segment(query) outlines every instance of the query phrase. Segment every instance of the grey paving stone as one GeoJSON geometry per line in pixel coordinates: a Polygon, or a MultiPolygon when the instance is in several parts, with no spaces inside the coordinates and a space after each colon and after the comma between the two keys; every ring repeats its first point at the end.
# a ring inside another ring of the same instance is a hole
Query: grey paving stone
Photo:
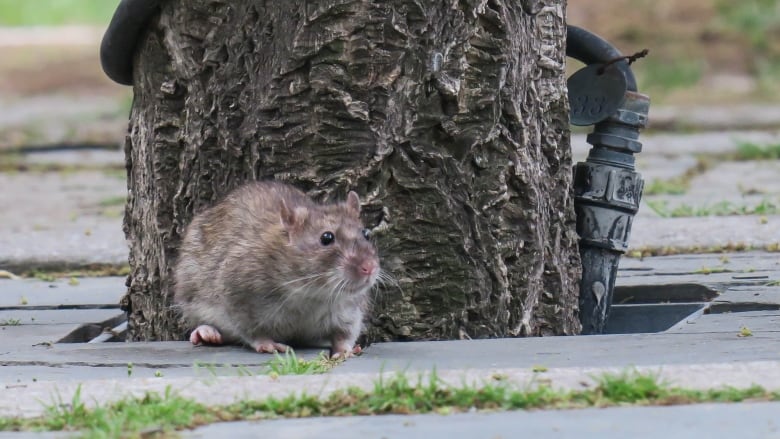
{"type": "Polygon", "coordinates": [[[189,438],[254,438],[258,437],[281,438],[363,439],[368,438],[402,439],[461,438],[487,439],[528,437],[585,438],[603,439],[608,438],[647,438],[686,439],[698,437],[776,437],[780,426],[777,415],[780,411],[780,403],[745,403],[741,404],[709,404],[661,407],[625,407],[598,409],[528,411],[518,411],[491,413],[465,413],[446,415],[399,415],[315,418],[213,424],[182,434],[189,438]]]}
{"type": "MultiPolygon", "coordinates": [[[[771,278],[769,274],[763,275],[759,273],[753,275],[753,279],[737,280],[734,278],[740,274],[736,273],[716,273],[709,274],[660,274],[656,276],[628,276],[616,279],[616,287],[654,287],[660,290],[669,290],[673,288],[684,288],[691,285],[697,286],[702,285],[706,286],[720,294],[728,289],[730,285],[739,284],[747,284],[754,285],[766,283],[771,278]]],[[[773,275],[775,272],[767,272],[773,275]]]]}
{"type": "Polygon", "coordinates": [[[743,287],[735,287],[729,288],[713,300],[713,303],[726,304],[743,304],[747,303],[751,304],[774,305],[780,306],[780,286],[768,287],[745,286],[743,287]]]}
{"type": "Polygon", "coordinates": [[[341,366],[332,373],[346,373],[407,370],[422,371],[435,369],[439,370],[512,367],[529,368],[539,365],[550,367],[629,367],[639,365],[664,364],[698,364],[712,362],[780,360],[780,349],[767,349],[780,343],[780,331],[755,331],[752,337],[737,337],[738,328],[733,332],[700,334],[678,333],[611,335],[491,340],[391,343],[379,343],[372,345],[362,356],[341,366]]]}
{"type": "Polygon", "coordinates": [[[77,437],[80,435],[78,433],[70,432],[0,432],[0,439],[51,439],[66,438],[77,437]]]}
{"type": "Polygon", "coordinates": [[[0,174],[0,206],[0,223],[4,224],[0,236],[0,268],[11,269],[22,267],[56,265],[80,265],[100,263],[120,265],[126,263],[128,252],[121,226],[123,206],[121,200],[126,194],[126,182],[101,172],[79,172],[75,173],[30,173],[0,174]]]}
{"type": "MultiPolygon", "coordinates": [[[[26,347],[43,344],[55,343],[63,337],[80,327],[85,322],[76,322],[78,323],[43,325],[34,325],[0,326],[0,337],[2,337],[4,347],[0,349],[0,351],[11,350],[20,347],[26,347]]],[[[1,376],[5,368],[0,368],[0,374],[1,376]]]]}
{"type": "Polygon", "coordinates": [[[658,249],[690,249],[727,248],[734,245],[742,245],[757,249],[764,249],[777,246],[780,241],[780,216],[776,215],[767,216],[767,223],[758,215],[682,218],[662,218],[646,215],[637,215],[634,220],[629,243],[629,250],[658,249]]]}
{"type": "Polygon", "coordinates": [[[57,150],[45,151],[34,151],[24,154],[21,159],[24,164],[56,164],[62,166],[103,166],[115,168],[120,167],[124,167],[125,163],[124,151],[118,148],[112,150],[104,149],[57,150]]]}
{"type": "Polygon", "coordinates": [[[725,162],[716,165],[706,172],[691,179],[689,188],[684,197],[692,201],[702,198],[706,201],[718,201],[715,197],[719,196],[726,200],[737,199],[752,193],[758,196],[762,196],[773,201],[777,204],[777,197],[780,192],[780,161],[774,160],[763,160],[759,161],[725,162]]]}
{"type": "Polygon", "coordinates": [[[645,182],[646,188],[655,180],[661,180],[665,181],[674,178],[682,177],[692,168],[697,166],[698,161],[693,155],[671,156],[656,154],[640,154],[636,156],[636,166],[645,182]]]}
{"type": "Polygon", "coordinates": [[[72,323],[76,324],[83,323],[96,323],[106,321],[125,314],[118,308],[112,309],[73,309],[51,310],[0,310],[0,322],[18,321],[21,326],[55,325],[72,323]]]}
{"type": "Polygon", "coordinates": [[[101,277],[97,278],[79,278],[74,286],[69,279],[58,279],[54,281],[43,281],[36,279],[22,279],[16,280],[0,279],[0,310],[9,308],[99,306],[116,306],[126,291],[125,277],[101,277]]]}
{"type": "Polygon", "coordinates": [[[744,104],[740,105],[708,106],[671,106],[651,107],[650,114],[650,127],[660,128],[671,127],[686,129],[711,130],[720,131],[738,129],[776,129],[780,124],[780,106],[773,104],[744,104]]]}
{"type": "MultiPolygon", "coordinates": [[[[659,156],[675,157],[698,154],[720,155],[737,151],[740,142],[750,142],[762,145],[780,142],[780,129],[775,128],[766,130],[732,130],[726,131],[719,129],[715,131],[695,132],[658,132],[642,133],[639,139],[643,144],[643,150],[636,157],[661,155],[659,156]]],[[[573,134],[571,142],[575,160],[583,160],[587,155],[590,146],[586,141],[587,134],[573,134]]],[[[775,124],[779,123],[780,118],[775,118],[775,124]]],[[[639,172],[645,172],[640,166],[639,172]]]]}
{"type": "MultiPolygon", "coordinates": [[[[780,311],[758,311],[754,312],[743,312],[723,314],[705,314],[699,317],[681,323],[667,332],[672,333],[722,333],[735,335],[740,334],[741,329],[744,327],[755,333],[780,332],[780,311]]],[[[771,346],[767,346],[768,350],[773,348],[771,346]]],[[[780,351],[779,345],[777,350],[780,351]]]]}
{"type": "MultiPolygon", "coordinates": [[[[619,270],[619,277],[672,275],[683,274],[701,274],[702,268],[721,268],[736,272],[751,271],[743,275],[748,275],[768,271],[780,272],[780,253],[770,252],[750,251],[752,252],[738,252],[660,256],[643,258],[621,258],[619,270]]],[[[709,275],[704,275],[700,278],[704,280],[709,279],[709,275]]],[[[731,276],[742,276],[741,274],[727,273],[731,276]]]]}
{"type": "Polygon", "coordinates": [[[116,116],[120,107],[121,102],[116,96],[84,95],[78,97],[78,105],[74,105],[74,96],[65,94],[59,95],[50,95],[28,96],[22,98],[0,99],[0,105],[4,110],[0,120],[0,129],[38,122],[41,126],[41,135],[45,134],[47,128],[42,121],[75,120],[94,119],[104,115],[116,116]]]}
{"type": "MultiPolygon", "coordinates": [[[[197,363],[207,366],[236,365],[261,366],[274,357],[268,354],[259,354],[247,348],[236,346],[213,347],[209,346],[193,346],[188,342],[180,342],[135,342],[131,343],[115,342],[94,344],[72,343],[62,343],[51,346],[37,346],[21,348],[11,351],[0,349],[0,364],[11,365],[35,364],[40,365],[94,365],[100,367],[124,367],[129,363],[145,367],[156,368],[191,367],[197,363]]],[[[300,349],[297,354],[306,358],[314,358],[322,351],[318,349],[300,349]]]]}
{"type": "MultiPolygon", "coordinates": [[[[750,162],[728,162],[720,163],[706,172],[691,179],[689,189],[682,195],[660,195],[644,196],[641,210],[642,216],[664,216],[664,211],[670,214],[677,208],[692,210],[700,215],[722,211],[749,211],[764,215],[769,214],[780,205],[780,181],[777,177],[780,173],[780,162],[767,160],[750,162]]],[[[754,231],[766,233],[777,229],[777,223],[780,219],[775,215],[770,223],[765,221],[771,217],[752,217],[743,226],[741,231],[748,234],[754,231]]],[[[697,222],[697,218],[686,218],[692,222],[697,222]]]]}
{"type": "Polygon", "coordinates": [[[247,366],[235,365],[237,366],[207,365],[196,367],[192,365],[185,367],[155,367],[151,365],[139,365],[134,363],[130,369],[126,363],[107,366],[73,365],[66,364],[49,366],[45,365],[29,365],[19,366],[5,365],[0,368],[0,383],[5,383],[9,385],[20,384],[26,384],[42,381],[51,381],[60,383],[101,380],[154,379],[160,380],[186,378],[210,379],[216,377],[237,377],[266,374],[269,369],[263,365],[247,366]]]}

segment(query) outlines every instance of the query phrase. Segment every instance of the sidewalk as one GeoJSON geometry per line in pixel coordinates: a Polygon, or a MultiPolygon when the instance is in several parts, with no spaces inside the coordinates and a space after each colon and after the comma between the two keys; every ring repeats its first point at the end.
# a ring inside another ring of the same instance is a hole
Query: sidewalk
{"type": "MultiPolygon", "coordinates": [[[[381,373],[427,374],[434,370],[451,383],[487,381],[498,372],[520,387],[542,380],[558,388],[580,388],[605,372],[620,372],[629,368],[656,373],[671,384],[695,388],[757,385],[780,390],[780,286],[772,286],[780,277],[780,253],[755,251],[740,253],[686,255],[622,259],[616,299],[630,301],[614,308],[612,318],[627,327],[658,324],[657,319],[677,316],[684,320],[661,332],[597,336],[375,344],[325,375],[269,377],[256,374],[269,358],[238,347],[195,348],[185,342],[155,343],[54,343],[89,322],[97,332],[122,320],[117,304],[125,290],[123,277],[52,281],[0,279],[0,321],[19,323],[0,327],[0,384],[5,387],[0,403],[0,416],[36,416],[59,397],[67,399],[79,388],[85,401],[101,404],[148,391],[163,393],[167,389],[210,405],[312,389],[324,393],[353,384],[369,389],[381,373]],[[708,296],[707,313],[650,298],[659,291],[683,302],[689,296],[708,296]],[[753,336],[739,337],[742,327],[749,328],[753,336]],[[629,303],[634,296],[645,296],[645,302],[629,303]],[[547,372],[531,371],[541,365],[547,372]]],[[[28,151],[14,158],[30,171],[0,172],[0,204],[19,207],[0,211],[0,222],[10,226],[0,230],[0,269],[20,271],[30,267],[61,267],[97,264],[123,266],[127,252],[121,229],[122,201],[126,188],[117,171],[123,167],[123,154],[117,150],[65,149],[43,152],[28,151]],[[73,165],[64,172],[54,166],[73,165]]],[[[380,431],[388,437],[419,435],[452,427],[457,431],[483,428],[488,416],[496,434],[545,432],[554,423],[562,435],[572,435],[579,424],[584,435],[621,437],[634,431],[632,418],[654,419],[680,434],[689,431],[772,431],[774,402],[733,406],[710,405],[675,409],[637,408],[558,412],[440,415],[371,418],[287,420],[258,423],[233,423],[204,427],[189,434],[193,437],[256,435],[306,435],[311,431],[338,431],[341,437],[370,437],[380,431]],[[680,425],[681,413],[717,417],[722,425],[692,421],[680,425]],[[732,416],[750,406],[751,416],[732,416]],[[573,422],[585,415],[589,423],[573,422]]],[[[693,204],[727,199],[735,203],[758,203],[760,198],[779,200],[780,186],[772,177],[780,170],[776,161],[741,162],[718,158],[714,165],[691,178],[688,190],[683,195],[647,195],[635,221],[631,241],[632,252],[660,249],[670,254],[744,246],[775,249],[780,240],[780,217],[776,214],[665,218],[648,208],[653,200],[693,204]],[[760,190],[760,195],[742,195],[745,186],[760,190]]],[[[736,151],[736,139],[767,143],[780,141],[779,134],[769,131],[729,134],[660,134],[643,136],[644,148],[636,163],[648,186],[655,179],[669,179],[687,174],[702,154],[723,157],[736,151]]],[[[588,152],[583,137],[576,135],[572,141],[578,161],[588,152]]],[[[313,358],[317,351],[302,351],[303,358],[313,358]]]]}
{"type": "MultiPolygon", "coordinates": [[[[425,374],[435,370],[442,379],[452,383],[489,381],[496,372],[522,387],[542,379],[557,388],[577,388],[593,384],[593,378],[605,372],[621,372],[629,368],[656,373],[668,383],[693,388],[758,385],[780,390],[780,287],[765,285],[780,276],[780,267],[772,253],[728,254],[729,263],[719,263],[719,256],[674,256],[626,260],[618,278],[619,296],[635,296],[693,285],[720,293],[708,305],[710,313],[693,315],[661,333],[439,342],[383,343],[370,346],[362,356],[348,360],[326,375],[269,377],[265,375],[253,375],[269,357],[236,347],[193,347],[186,342],[146,343],[46,343],[74,328],[78,320],[95,321],[82,312],[106,312],[101,318],[116,315],[117,309],[105,309],[122,294],[122,278],[83,279],[78,286],[59,282],[48,297],[44,293],[51,283],[34,280],[0,280],[0,297],[4,297],[0,319],[19,318],[25,324],[1,327],[4,341],[0,357],[0,382],[6,386],[0,404],[0,416],[34,416],[42,413],[45,404],[53,402],[58,395],[66,399],[80,387],[83,400],[101,404],[148,391],[163,393],[167,387],[186,397],[210,404],[227,404],[246,397],[280,396],[306,389],[324,394],[349,385],[370,388],[381,373],[425,374]],[[88,302],[85,309],[50,311],[45,306],[61,308],[69,304],[88,302]],[[696,272],[703,266],[733,270],[705,275],[696,272]],[[13,292],[26,294],[27,305],[20,305],[13,292]],[[742,327],[749,328],[753,336],[739,337],[742,327]],[[46,312],[58,315],[59,319],[41,317],[46,312]],[[541,365],[546,372],[532,372],[541,365]],[[130,377],[127,364],[133,364],[130,377]],[[20,315],[25,307],[33,308],[20,315]]],[[[301,351],[299,355],[312,359],[317,351],[301,351]]]]}

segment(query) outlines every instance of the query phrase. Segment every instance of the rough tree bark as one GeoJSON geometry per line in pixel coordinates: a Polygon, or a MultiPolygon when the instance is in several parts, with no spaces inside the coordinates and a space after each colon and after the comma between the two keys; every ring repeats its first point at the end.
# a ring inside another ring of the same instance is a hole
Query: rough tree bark
{"type": "Polygon", "coordinates": [[[564,63],[565,43],[564,0],[435,0],[328,0],[322,1],[168,0],[142,40],[134,64],[135,94],[126,146],[130,196],[125,218],[125,233],[132,244],[126,300],[133,340],[179,339],[184,335],[171,308],[171,271],[182,230],[194,213],[245,180],[274,178],[289,181],[320,199],[342,198],[352,188],[362,196],[366,223],[375,230],[384,268],[395,276],[400,287],[381,290],[366,332],[370,340],[478,338],[504,336],[578,333],[577,292],[580,272],[570,188],[572,179],[564,63]]]}

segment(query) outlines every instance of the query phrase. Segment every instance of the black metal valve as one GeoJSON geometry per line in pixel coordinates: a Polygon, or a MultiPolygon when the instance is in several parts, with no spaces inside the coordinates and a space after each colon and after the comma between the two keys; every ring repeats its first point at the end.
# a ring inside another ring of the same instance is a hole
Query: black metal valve
{"type": "Polygon", "coordinates": [[[640,174],[636,172],[634,154],[641,152],[642,145],[638,140],[640,129],[648,125],[649,97],[637,92],[636,82],[627,60],[612,46],[594,34],[573,26],[568,26],[567,55],[585,62],[586,66],[571,76],[568,83],[572,125],[594,125],[594,130],[586,138],[592,147],[585,162],[577,163],[574,168],[574,201],[583,270],[579,300],[582,334],[602,334],[609,313],[620,256],[627,250],[633,218],[638,210],[643,188],[643,181],[640,174]]]}

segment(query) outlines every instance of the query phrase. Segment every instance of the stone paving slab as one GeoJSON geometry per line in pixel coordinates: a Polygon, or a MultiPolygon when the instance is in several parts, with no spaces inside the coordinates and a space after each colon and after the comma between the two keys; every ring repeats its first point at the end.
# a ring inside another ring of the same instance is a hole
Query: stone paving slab
{"type": "Polygon", "coordinates": [[[175,367],[159,368],[132,363],[132,367],[128,368],[127,364],[105,367],[98,366],[60,365],[53,366],[41,365],[9,366],[0,366],[0,388],[21,384],[42,381],[48,381],[60,383],[69,382],[82,382],[96,380],[152,379],[190,379],[197,378],[207,380],[217,377],[237,377],[267,374],[269,369],[264,364],[251,366],[238,365],[234,366],[213,365],[209,364],[196,367],[175,367]]]}
{"type": "MultiPolygon", "coordinates": [[[[650,276],[692,274],[701,274],[701,268],[722,268],[735,272],[750,271],[746,275],[752,275],[759,272],[770,271],[780,272],[780,253],[774,252],[761,252],[753,251],[748,252],[713,253],[705,254],[676,255],[641,258],[621,258],[618,273],[621,278],[625,278],[637,276],[650,276]]],[[[725,273],[731,276],[741,276],[736,273],[725,273]]],[[[709,275],[703,275],[700,279],[708,279],[709,275]]]]}
{"type": "MultiPolygon", "coordinates": [[[[4,110],[0,119],[0,130],[16,126],[24,126],[34,122],[41,127],[41,136],[45,137],[45,132],[49,125],[56,125],[63,121],[76,121],[108,115],[119,117],[120,102],[116,96],[107,95],[78,95],[78,105],[74,105],[75,97],[69,94],[45,94],[37,96],[27,96],[12,98],[0,98],[0,105],[4,110]]],[[[123,117],[127,121],[127,113],[123,117]]],[[[117,140],[122,139],[118,135],[117,140]]]]}
{"type": "Polygon", "coordinates": [[[716,165],[705,173],[692,178],[690,182],[690,188],[686,193],[686,197],[713,197],[713,189],[717,187],[717,192],[726,199],[731,198],[744,197],[746,193],[768,196],[780,194],[780,160],[762,160],[758,161],[724,162],[716,165]]]}
{"type": "MultiPolygon", "coordinates": [[[[239,376],[259,373],[265,370],[265,365],[274,357],[267,354],[260,354],[245,348],[233,346],[223,347],[194,347],[188,342],[168,342],[136,343],[109,342],[95,344],[73,343],[62,343],[51,345],[16,344],[10,347],[0,348],[0,383],[30,382],[34,380],[77,381],[100,379],[122,379],[128,377],[128,364],[132,364],[132,378],[154,378],[158,373],[167,378],[227,376],[239,376]]],[[[315,359],[321,351],[316,349],[300,349],[295,354],[305,359],[315,359]]]]}
{"type": "MultiPolygon", "coordinates": [[[[640,154],[636,156],[636,166],[645,182],[646,188],[655,180],[668,180],[682,177],[698,164],[697,158],[692,155],[682,155],[670,156],[658,154],[640,154]]],[[[585,160],[586,150],[581,157],[578,161],[585,160]]]]}
{"type": "Polygon", "coordinates": [[[76,284],[72,284],[69,279],[59,279],[52,281],[44,281],[36,279],[21,279],[17,280],[5,279],[0,279],[0,310],[12,308],[61,308],[74,307],[117,306],[126,291],[125,282],[125,277],[99,277],[97,278],[78,278],[76,284]]]}
{"type": "Polygon", "coordinates": [[[83,278],[73,282],[67,279],[48,281],[33,279],[0,279],[0,335],[3,339],[3,349],[12,350],[38,345],[45,345],[57,342],[86,324],[94,324],[98,332],[102,326],[114,326],[116,322],[124,320],[125,314],[117,307],[125,289],[123,277],[106,277],[104,278],[83,278]]]}
{"type": "Polygon", "coordinates": [[[0,237],[0,268],[9,269],[52,266],[102,264],[124,265],[127,261],[128,249],[121,226],[124,206],[121,201],[126,195],[126,182],[99,171],[69,173],[0,173],[0,207],[0,223],[3,227],[0,237]]]}
{"type": "MultiPolygon", "coordinates": [[[[108,173],[97,171],[85,171],[83,172],[32,172],[0,173],[0,186],[3,190],[0,194],[0,204],[3,208],[0,212],[0,217],[5,229],[15,233],[30,232],[45,229],[53,229],[57,226],[72,223],[79,224],[79,220],[85,217],[104,221],[113,225],[121,224],[121,215],[107,215],[107,208],[113,207],[115,211],[122,212],[124,206],[121,201],[127,194],[126,181],[108,173]]],[[[34,236],[29,238],[31,242],[36,242],[34,236]]]]}
{"type": "Polygon", "coordinates": [[[684,439],[699,437],[762,437],[777,437],[780,424],[777,415],[780,411],[780,403],[713,404],[661,407],[623,407],[562,410],[463,413],[447,415],[395,415],[315,418],[213,424],[182,434],[186,438],[205,438],[228,437],[237,439],[262,437],[279,438],[362,439],[367,438],[398,439],[464,438],[487,439],[531,437],[544,437],[589,439],[617,438],[684,439]]]}
{"type": "MultiPolygon", "coordinates": [[[[262,366],[274,357],[269,354],[259,354],[247,348],[236,346],[213,347],[209,346],[194,346],[184,340],[180,342],[136,342],[130,343],[116,342],[90,344],[80,343],[61,343],[50,346],[37,346],[17,347],[13,350],[0,348],[0,365],[11,366],[18,365],[49,365],[55,367],[62,365],[106,367],[124,367],[129,363],[139,366],[159,369],[185,367],[193,367],[196,363],[216,367],[224,365],[262,366]]],[[[318,349],[300,349],[297,354],[306,358],[314,358],[322,351],[318,349]]]]}
{"type": "MultiPolygon", "coordinates": [[[[767,216],[764,224],[761,215],[751,215],[685,218],[662,218],[638,215],[633,222],[629,246],[629,251],[651,249],[683,249],[692,253],[695,249],[721,248],[726,249],[735,245],[745,246],[756,249],[775,248],[780,242],[780,215],[767,216]]],[[[646,205],[640,209],[647,209],[646,205]]]]}
{"type": "MultiPolygon", "coordinates": [[[[690,331],[675,333],[616,335],[463,341],[380,343],[370,346],[362,356],[352,359],[335,369],[333,373],[346,373],[408,370],[421,371],[432,370],[505,368],[512,367],[530,368],[539,365],[550,367],[629,367],[637,365],[670,364],[695,364],[730,361],[780,361],[780,349],[767,349],[768,346],[780,346],[780,328],[776,328],[777,312],[754,317],[749,326],[753,332],[752,337],[739,337],[741,319],[731,320],[732,324],[701,333],[690,331]]],[[[241,365],[252,368],[260,367],[272,358],[240,347],[194,347],[186,342],[157,342],[148,343],[58,344],[51,346],[28,346],[0,352],[0,365],[21,367],[28,366],[89,366],[93,368],[113,368],[116,372],[104,372],[108,376],[124,375],[127,364],[151,370],[188,369],[191,375],[196,362],[213,369],[228,365],[241,365]]],[[[31,372],[16,370],[12,375],[17,379],[50,379],[44,369],[31,372]]],[[[70,379],[78,380],[91,377],[90,367],[74,369],[70,379]]],[[[315,358],[320,350],[303,350],[298,353],[305,358],[315,358]]],[[[235,375],[238,370],[228,367],[217,374],[235,375]]]]}
{"type": "MultiPolygon", "coordinates": [[[[347,373],[386,370],[416,370],[465,368],[530,367],[541,365],[551,367],[594,366],[598,367],[644,365],[657,363],[674,364],[739,361],[780,360],[780,350],[767,350],[765,346],[780,345],[780,329],[777,311],[756,313],[737,313],[708,316],[716,325],[692,325],[677,333],[574,337],[566,337],[435,342],[383,343],[371,345],[361,357],[353,359],[336,369],[334,373],[347,373]],[[753,330],[753,337],[738,337],[742,324],[753,330]]],[[[199,363],[218,368],[225,365],[261,366],[272,358],[240,347],[192,347],[188,342],[157,342],[149,343],[58,344],[53,346],[27,346],[0,353],[0,365],[21,367],[35,365],[56,368],[64,366],[89,366],[106,369],[101,375],[114,377],[123,375],[128,362],[148,370],[190,368],[189,372],[177,371],[192,374],[193,364],[199,363]]],[[[19,369],[10,374],[16,379],[49,379],[45,370],[26,371],[19,369]]],[[[71,379],[83,379],[92,375],[89,367],[74,370],[71,379]]],[[[319,350],[303,350],[298,354],[310,359],[318,354],[319,350]]],[[[233,375],[238,371],[227,368],[218,374],[233,375]]],[[[55,371],[55,376],[62,377],[61,371],[55,371]]]]}
{"type": "MultiPolygon", "coordinates": [[[[0,352],[5,352],[22,347],[28,347],[43,344],[49,344],[54,343],[61,339],[64,335],[68,334],[80,327],[85,322],[77,322],[79,323],[43,325],[38,325],[0,326],[0,336],[3,341],[3,346],[0,350],[0,352]]],[[[5,367],[0,367],[0,381],[3,381],[2,377],[7,372],[5,367]]]]}
{"type": "Polygon", "coordinates": [[[114,309],[77,309],[55,310],[0,310],[0,322],[17,321],[22,326],[56,325],[74,323],[74,324],[85,323],[96,323],[106,321],[124,314],[118,307],[114,309]]]}
{"type": "MultiPolygon", "coordinates": [[[[698,154],[719,155],[736,152],[740,142],[749,142],[761,145],[768,144],[774,144],[780,142],[780,117],[775,119],[775,127],[764,130],[729,130],[719,129],[715,131],[695,132],[658,132],[642,133],[639,139],[643,146],[642,152],[637,155],[637,160],[643,160],[642,157],[659,156],[675,157],[698,154]]],[[[591,146],[586,141],[587,133],[572,134],[571,144],[575,161],[584,160],[591,146]]],[[[643,172],[640,165],[639,171],[643,172]]],[[[654,118],[653,113],[649,117],[654,118]]]]}
{"type": "Polygon", "coordinates": [[[728,289],[713,300],[713,303],[724,304],[750,303],[768,305],[776,305],[780,308],[780,287],[764,287],[747,286],[743,287],[734,287],[728,289]]]}
{"type": "Polygon", "coordinates": [[[661,129],[692,129],[720,131],[734,129],[772,129],[780,126],[780,106],[775,104],[739,104],[737,105],[707,106],[657,106],[651,107],[649,116],[650,120],[650,128],[661,129]]]}
{"type": "MultiPolygon", "coordinates": [[[[758,332],[762,333],[771,332],[780,332],[780,311],[757,311],[755,312],[745,312],[722,314],[705,314],[693,319],[681,323],[677,326],[668,331],[671,333],[683,332],[688,334],[693,333],[717,333],[738,334],[743,326],[753,332],[758,332]]],[[[774,348],[780,356],[780,342],[776,342],[774,348]]],[[[764,347],[768,349],[773,349],[772,345],[764,347]]]]}
{"type": "Polygon", "coordinates": [[[0,432],[0,439],[53,439],[66,438],[79,437],[79,435],[74,433],[68,432],[0,432]]]}
{"type": "MultiPolygon", "coordinates": [[[[777,177],[780,173],[780,161],[721,162],[703,173],[692,178],[688,189],[684,194],[674,195],[661,194],[644,196],[639,216],[663,216],[673,214],[675,208],[684,207],[688,210],[697,211],[696,215],[713,214],[725,210],[757,212],[759,215],[753,215],[755,222],[744,228],[746,232],[754,230],[772,233],[778,227],[776,223],[780,218],[776,215],[778,206],[780,206],[780,181],[777,177]]],[[[697,217],[686,217],[689,222],[697,222],[697,217]]],[[[646,184],[652,180],[645,176],[646,184]]],[[[777,238],[777,233],[773,239],[777,238]]]]}
{"type": "Polygon", "coordinates": [[[617,288],[654,287],[658,289],[685,288],[689,286],[704,286],[720,294],[724,292],[729,288],[734,285],[759,287],[758,286],[767,284],[771,279],[777,279],[777,272],[766,272],[766,274],[754,273],[748,278],[741,278],[740,274],[728,272],[719,273],[715,272],[710,274],[696,273],[698,274],[681,274],[659,275],[650,279],[643,276],[630,276],[619,278],[616,282],[617,288]]]}
{"type": "MultiPolygon", "coordinates": [[[[55,164],[64,167],[83,167],[87,166],[98,167],[105,167],[113,169],[120,169],[124,170],[125,162],[124,151],[119,148],[113,149],[86,148],[80,149],[41,150],[25,153],[19,158],[20,162],[29,165],[51,165],[55,164]]],[[[124,176],[124,173],[117,173],[118,176],[124,176]]]]}
{"type": "Polygon", "coordinates": [[[128,250],[121,227],[116,221],[106,222],[94,219],[84,219],[72,224],[61,224],[54,230],[32,230],[0,234],[0,268],[12,271],[21,271],[29,269],[51,269],[76,268],[93,265],[102,265],[123,266],[127,264],[128,250]]]}
{"type": "Polygon", "coordinates": [[[390,343],[373,344],[357,361],[348,361],[332,373],[348,373],[409,370],[413,371],[491,368],[507,368],[512,367],[531,368],[538,365],[552,368],[563,367],[618,367],[622,368],[640,365],[702,364],[729,361],[780,361],[780,331],[755,331],[751,337],[739,337],[739,327],[731,331],[716,333],[678,333],[605,335],[591,336],[493,340],[390,343]]]}

